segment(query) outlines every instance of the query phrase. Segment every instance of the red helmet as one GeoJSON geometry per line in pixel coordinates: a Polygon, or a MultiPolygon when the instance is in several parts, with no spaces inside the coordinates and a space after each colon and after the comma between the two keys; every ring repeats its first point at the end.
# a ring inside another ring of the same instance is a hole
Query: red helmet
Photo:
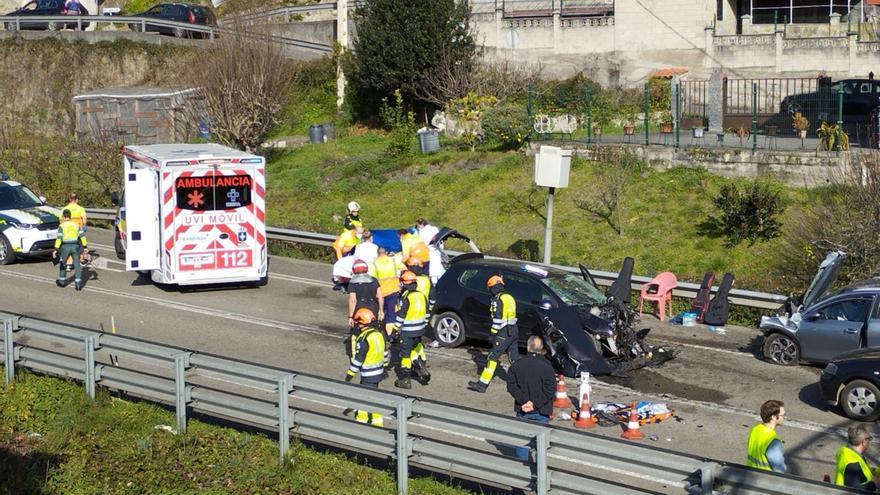
{"type": "Polygon", "coordinates": [[[359,259],[354,262],[352,269],[353,273],[367,273],[369,268],[367,263],[364,261],[359,259]]]}
{"type": "Polygon", "coordinates": [[[374,322],[376,319],[375,315],[371,309],[365,308],[360,308],[354,313],[353,319],[358,323],[362,325],[368,325],[374,322]]]}

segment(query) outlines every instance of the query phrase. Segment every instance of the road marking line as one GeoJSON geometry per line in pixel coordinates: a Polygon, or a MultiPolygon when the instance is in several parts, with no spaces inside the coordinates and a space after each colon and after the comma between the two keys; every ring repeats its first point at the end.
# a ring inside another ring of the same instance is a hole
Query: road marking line
{"type": "MultiPolygon", "coordinates": [[[[150,303],[169,308],[282,330],[307,333],[342,340],[344,336],[313,327],[263,318],[185,303],[91,286],[87,285],[83,290],[131,300],[150,303]]],[[[660,396],[646,393],[622,386],[604,383],[597,380],[593,382],[596,387],[620,393],[650,398],[662,402],[673,402],[713,411],[720,411],[755,418],[759,418],[753,411],[721,404],[687,399],[672,395],[660,396]]],[[[845,434],[845,430],[814,422],[786,417],[787,426],[830,435],[841,436],[845,434]]],[[[40,276],[24,274],[0,268],[0,274],[47,284],[54,284],[54,279],[40,276]]],[[[455,361],[473,364],[473,358],[454,355],[448,351],[429,348],[425,350],[433,356],[455,361]]]]}
{"type": "Polygon", "coordinates": [[[735,351],[694,344],[672,341],[661,339],[651,338],[651,343],[655,342],[665,344],[671,346],[679,346],[686,347],[713,352],[722,353],[732,355],[754,358],[753,354],[745,352],[735,351]]]}

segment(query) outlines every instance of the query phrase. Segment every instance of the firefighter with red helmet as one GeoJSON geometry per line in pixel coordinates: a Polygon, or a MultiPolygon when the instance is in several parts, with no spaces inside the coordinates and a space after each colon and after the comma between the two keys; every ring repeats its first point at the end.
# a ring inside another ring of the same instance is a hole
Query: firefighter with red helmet
{"type": "Polygon", "coordinates": [[[519,358],[518,341],[518,331],[516,309],[516,303],[513,297],[504,290],[504,279],[499,275],[495,274],[487,280],[487,287],[492,297],[490,308],[492,320],[491,332],[494,336],[492,347],[487,357],[487,364],[483,369],[478,380],[468,382],[468,388],[481,393],[486,391],[495,373],[499,358],[506,352],[510,355],[510,362],[514,362],[519,358]]]}
{"type": "MultiPolygon", "coordinates": [[[[353,352],[350,358],[350,365],[345,377],[345,382],[350,382],[356,375],[360,373],[360,384],[377,389],[384,376],[385,368],[390,359],[385,337],[383,332],[378,329],[376,316],[370,309],[362,308],[356,311],[353,317],[356,329],[353,352]]],[[[383,418],[381,413],[357,410],[355,414],[358,422],[371,424],[379,427],[383,427],[383,418]]]]}
{"type": "Polygon", "coordinates": [[[411,388],[411,378],[414,371],[418,380],[425,386],[431,378],[427,370],[425,353],[421,340],[424,335],[427,324],[427,299],[425,295],[417,290],[417,277],[412,271],[406,270],[400,275],[400,282],[402,291],[396,311],[395,333],[399,333],[401,343],[399,351],[400,361],[399,377],[395,382],[396,387],[406,389],[411,388]]]}

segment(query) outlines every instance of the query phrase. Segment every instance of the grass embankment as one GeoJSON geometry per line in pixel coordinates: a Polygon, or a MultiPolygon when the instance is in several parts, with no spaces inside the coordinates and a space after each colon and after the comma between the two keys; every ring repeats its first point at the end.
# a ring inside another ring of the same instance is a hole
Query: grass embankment
{"type": "MultiPolygon", "coordinates": [[[[368,133],[318,145],[308,145],[281,153],[269,163],[269,224],[332,233],[339,233],[347,202],[357,200],[362,206],[362,217],[368,227],[391,228],[412,225],[422,215],[435,224],[452,226],[472,237],[485,252],[528,258],[529,251],[525,246],[542,246],[544,220],[533,209],[543,213],[546,189],[531,191],[534,158],[515,153],[455,151],[451,145],[438,153],[397,160],[384,157],[386,139],[380,134],[368,133]]],[[[644,167],[632,173],[622,203],[624,207],[623,236],[618,235],[604,220],[593,218],[576,205],[577,200],[604,186],[598,179],[600,168],[608,165],[574,158],[569,188],[557,191],[554,207],[553,263],[569,265],[580,263],[595,269],[617,271],[624,256],[634,257],[636,274],[648,275],[671,270],[682,280],[701,281],[704,271],[733,272],[737,278],[736,286],[759,290],[782,290],[784,285],[774,276],[780,240],[726,247],[723,239],[700,234],[699,226],[715,208],[712,202],[723,183],[737,180],[712,175],[704,170],[678,168],[663,172],[644,167]]],[[[798,212],[806,194],[802,190],[786,189],[789,205],[782,221],[798,212]]]]}
{"type": "MultiPolygon", "coordinates": [[[[369,494],[384,495],[396,492],[395,480],[390,473],[373,469],[336,454],[319,453],[294,442],[291,447],[289,465],[279,469],[277,443],[267,437],[190,420],[188,434],[178,435],[155,429],[156,425],[174,425],[174,414],[156,405],[114,399],[100,388],[96,402],[89,401],[80,384],[55,378],[20,373],[12,386],[0,389],[0,494],[18,495],[29,494],[258,494],[369,494]]],[[[411,479],[411,493],[433,495],[470,493],[427,478],[411,479]]]]}

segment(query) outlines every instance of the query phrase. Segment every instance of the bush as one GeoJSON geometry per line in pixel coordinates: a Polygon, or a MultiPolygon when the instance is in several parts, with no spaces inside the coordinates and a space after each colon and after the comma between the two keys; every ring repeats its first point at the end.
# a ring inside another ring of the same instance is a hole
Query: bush
{"type": "Polygon", "coordinates": [[[513,150],[521,148],[528,139],[531,129],[530,123],[526,109],[523,105],[514,103],[508,103],[488,109],[485,113],[483,119],[483,129],[487,139],[498,144],[500,148],[507,150],[513,150]]]}
{"type": "Polygon", "coordinates": [[[776,218],[786,210],[781,191],[770,184],[759,180],[753,180],[742,189],[733,182],[722,185],[719,195],[712,202],[721,212],[720,216],[710,215],[706,226],[716,233],[726,237],[728,247],[732,247],[747,239],[751,245],[760,240],[769,240],[778,236],[781,226],[776,218]]]}
{"type": "Polygon", "coordinates": [[[391,140],[385,152],[392,157],[400,157],[408,155],[412,152],[414,139],[416,128],[414,115],[412,111],[407,111],[404,107],[402,93],[398,90],[394,92],[395,100],[394,105],[389,105],[386,97],[382,99],[382,105],[380,109],[380,116],[385,127],[390,133],[391,140]]]}

